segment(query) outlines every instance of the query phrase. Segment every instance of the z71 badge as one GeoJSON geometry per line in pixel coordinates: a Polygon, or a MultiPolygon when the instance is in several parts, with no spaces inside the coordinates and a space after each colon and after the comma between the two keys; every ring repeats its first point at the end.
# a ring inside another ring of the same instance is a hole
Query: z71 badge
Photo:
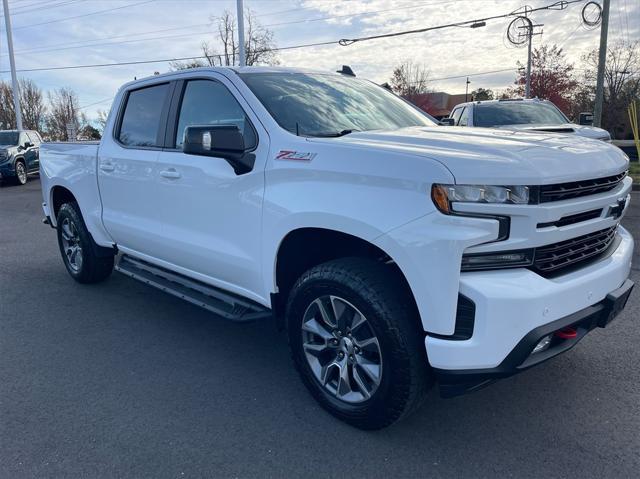
{"type": "Polygon", "coordinates": [[[291,150],[280,150],[276,155],[275,159],[280,160],[290,160],[307,161],[311,161],[316,157],[317,153],[305,152],[299,152],[291,150]]]}

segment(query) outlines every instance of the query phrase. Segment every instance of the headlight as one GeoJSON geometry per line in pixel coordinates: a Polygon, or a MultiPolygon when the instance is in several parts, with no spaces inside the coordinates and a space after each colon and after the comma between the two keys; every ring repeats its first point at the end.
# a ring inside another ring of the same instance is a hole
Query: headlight
{"type": "Polygon", "coordinates": [[[482,203],[494,203],[525,204],[529,203],[529,187],[525,186],[462,185],[454,185],[434,184],[432,187],[432,198],[435,204],[440,211],[446,214],[451,214],[453,209],[451,203],[459,202],[482,203]]]}

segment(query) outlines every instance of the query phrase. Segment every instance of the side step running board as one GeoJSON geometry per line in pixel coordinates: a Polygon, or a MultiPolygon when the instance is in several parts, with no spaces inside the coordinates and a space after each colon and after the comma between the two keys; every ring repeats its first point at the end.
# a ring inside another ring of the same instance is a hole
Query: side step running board
{"type": "Polygon", "coordinates": [[[121,255],[118,260],[115,269],[124,274],[210,311],[229,320],[243,322],[271,317],[271,310],[250,300],[222,290],[185,276],[127,255],[121,255]]]}

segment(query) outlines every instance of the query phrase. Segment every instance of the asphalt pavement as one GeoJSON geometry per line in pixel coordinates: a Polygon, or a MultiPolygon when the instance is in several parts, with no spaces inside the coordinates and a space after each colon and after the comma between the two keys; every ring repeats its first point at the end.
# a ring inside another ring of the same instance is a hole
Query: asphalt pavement
{"type": "MultiPolygon", "coordinates": [[[[0,186],[0,478],[62,477],[85,478],[279,477],[401,478],[412,477],[537,477],[638,477],[640,466],[640,288],[634,292],[624,313],[605,330],[595,330],[571,351],[536,368],[466,396],[442,400],[434,389],[422,409],[408,420],[379,432],[365,432],[349,427],[323,411],[305,390],[289,360],[285,336],[270,322],[234,325],[194,306],[116,273],[105,283],[88,286],[77,284],[68,276],[60,258],[54,231],[42,223],[40,186],[36,176],[25,187],[0,186]]],[[[624,224],[640,239],[640,193],[636,193],[624,224]]],[[[632,279],[640,282],[638,240],[632,279]]]]}

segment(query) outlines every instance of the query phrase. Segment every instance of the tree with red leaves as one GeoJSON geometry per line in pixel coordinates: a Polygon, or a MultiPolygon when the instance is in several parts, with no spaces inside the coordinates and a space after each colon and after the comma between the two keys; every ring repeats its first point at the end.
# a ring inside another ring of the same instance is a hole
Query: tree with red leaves
{"type": "MultiPolygon", "coordinates": [[[[578,84],[574,76],[574,66],[566,60],[563,49],[554,44],[553,46],[544,45],[534,49],[532,56],[531,87],[531,96],[550,101],[567,114],[571,109],[571,102],[578,84]]],[[[526,79],[526,73],[524,69],[519,71],[515,82],[517,86],[515,90],[518,95],[524,96],[526,79]]],[[[523,66],[518,62],[519,67],[523,66]]]]}

